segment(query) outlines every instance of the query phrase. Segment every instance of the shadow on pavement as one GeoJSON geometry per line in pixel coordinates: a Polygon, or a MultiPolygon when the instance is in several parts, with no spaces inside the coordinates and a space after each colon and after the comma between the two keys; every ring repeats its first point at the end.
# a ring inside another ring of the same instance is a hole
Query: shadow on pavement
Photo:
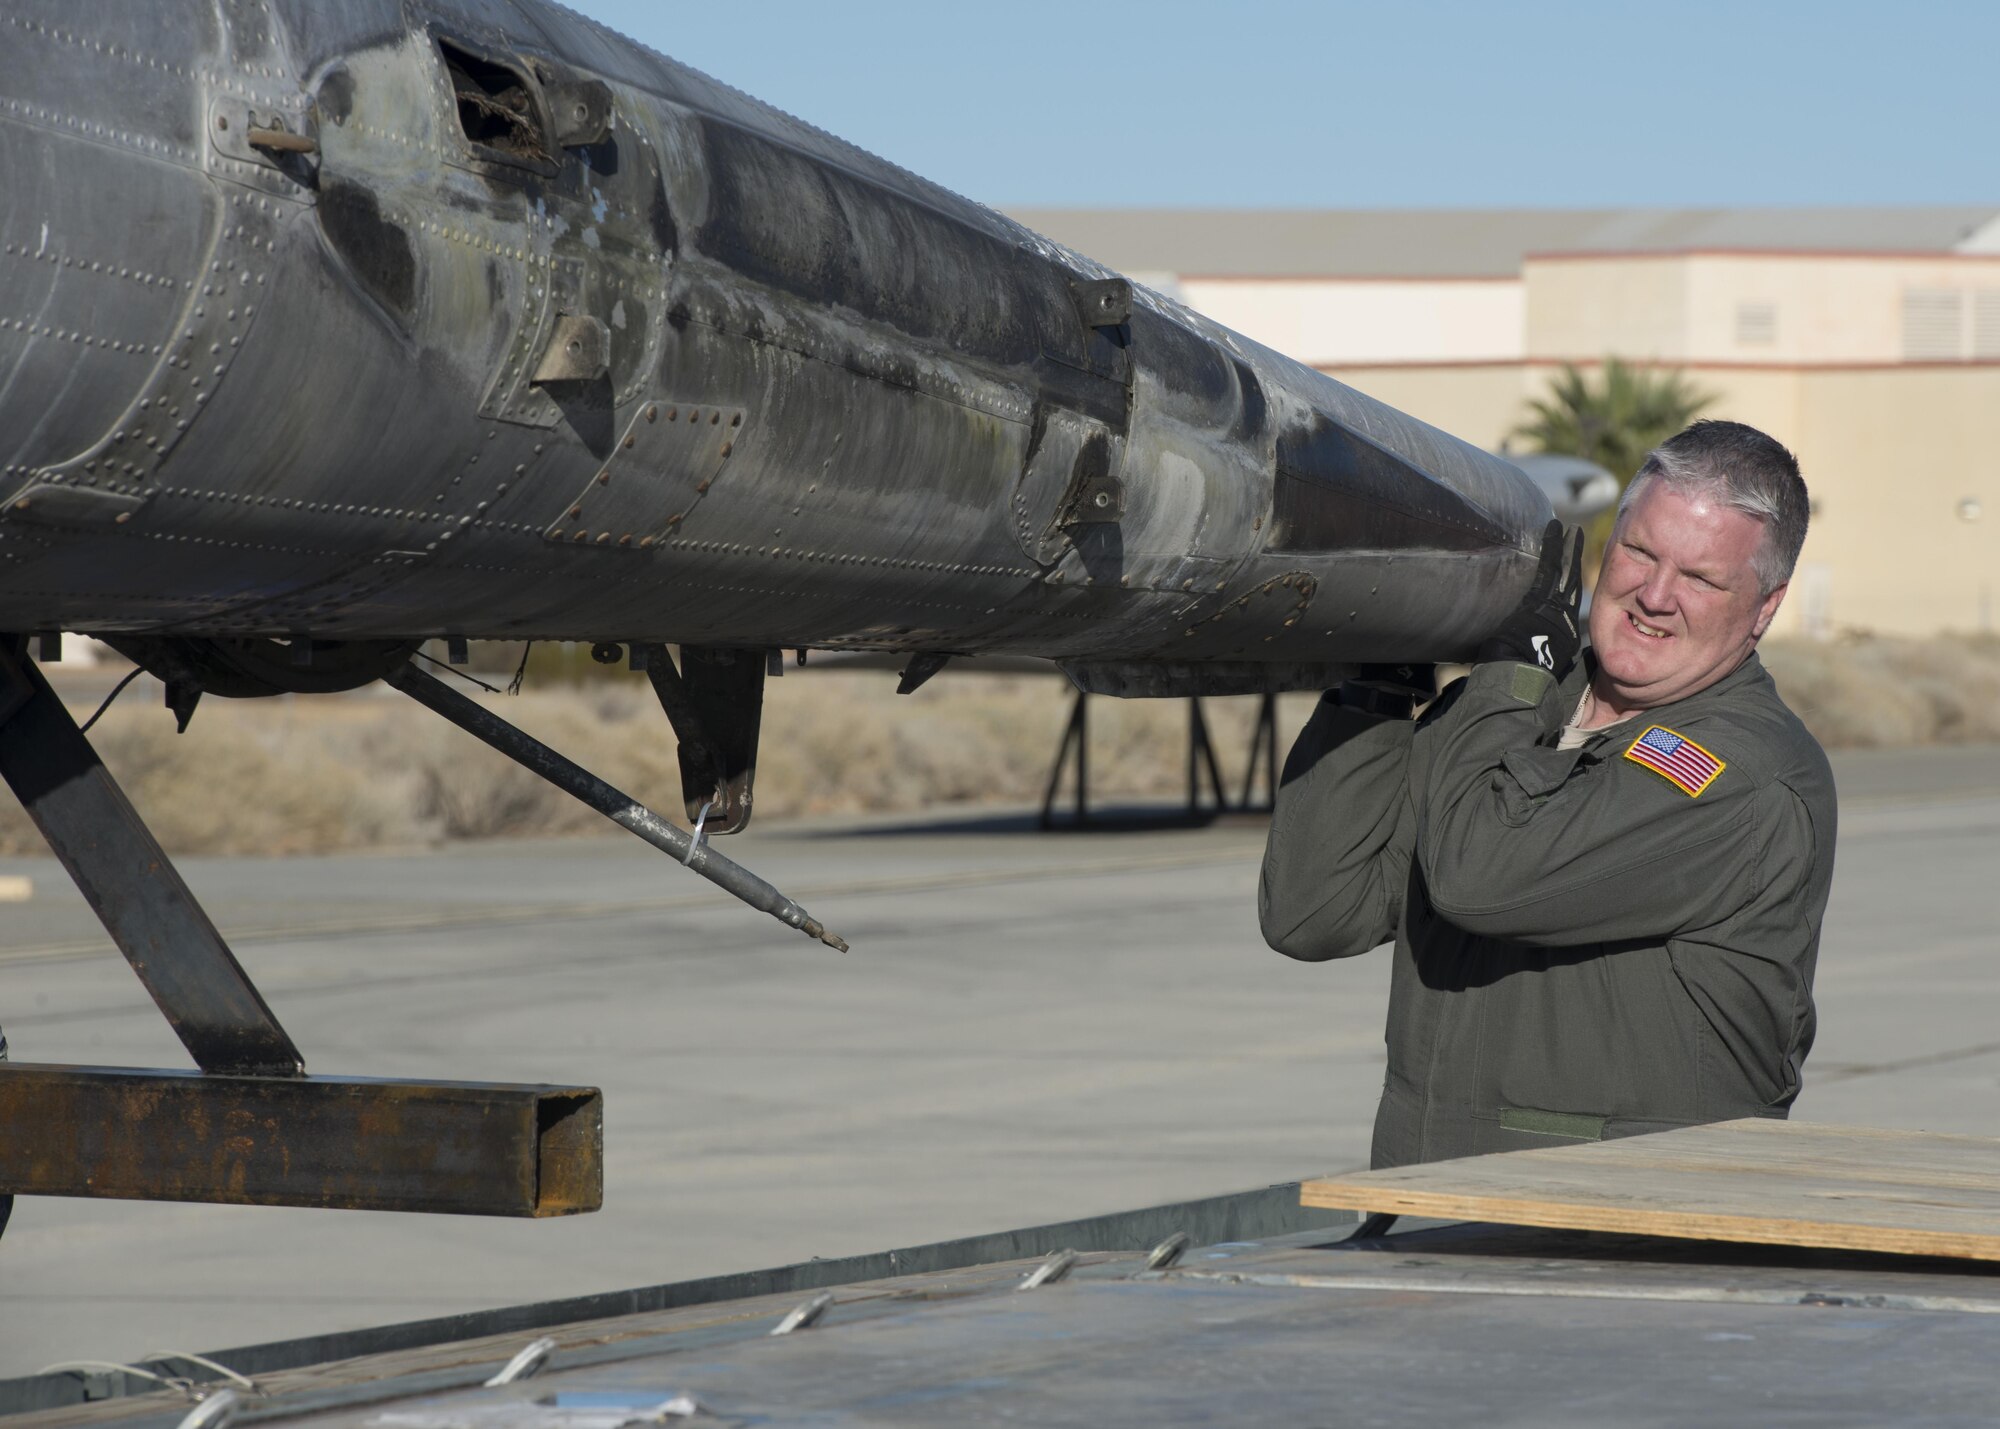
{"type": "Polygon", "coordinates": [[[857,828],[830,828],[799,832],[798,836],[812,840],[955,835],[1059,835],[1069,833],[1155,832],[1178,829],[1261,827],[1268,822],[1268,812],[1206,809],[1192,812],[1179,803],[1117,805],[1094,808],[1082,822],[1064,813],[1045,825],[1035,810],[973,811],[948,815],[926,816],[857,828]]]}

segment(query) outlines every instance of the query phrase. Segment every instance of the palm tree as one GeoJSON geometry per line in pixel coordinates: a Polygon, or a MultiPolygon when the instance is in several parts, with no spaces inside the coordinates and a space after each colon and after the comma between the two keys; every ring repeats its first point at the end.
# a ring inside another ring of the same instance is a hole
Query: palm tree
{"type": "MultiPolygon", "coordinates": [[[[1598,464],[1614,475],[1622,488],[1630,482],[1649,451],[1682,429],[1716,400],[1715,395],[1693,386],[1679,369],[1646,369],[1609,356],[1604,359],[1601,378],[1595,383],[1574,364],[1565,363],[1550,385],[1548,396],[1528,400],[1531,418],[1515,428],[1512,436],[1531,444],[1535,451],[1581,456],[1598,464]]],[[[1608,512],[1589,523],[1586,564],[1593,570],[1610,535],[1614,515],[1608,512]]]]}
{"type": "Polygon", "coordinates": [[[1512,435],[1534,444],[1534,450],[1585,457],[1612,472],[1623,483],[1628,482],[1651,449],[1686,426],[1716,398],[1694,387],[1678,369],[1649,370],[1632,366],[1614,356],[1604,359],[1601,380],[1595,384],[1575,364],[1565,364],[1551,383],[1549,396],[1528,401],[1533,418],[1519,425],[1512,435]]]}

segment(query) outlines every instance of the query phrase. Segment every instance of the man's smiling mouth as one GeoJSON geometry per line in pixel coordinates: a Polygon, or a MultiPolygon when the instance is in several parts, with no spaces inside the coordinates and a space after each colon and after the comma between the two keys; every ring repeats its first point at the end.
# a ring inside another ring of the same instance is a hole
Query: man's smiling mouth
{"type": "Polygon", "coordinates": [[[1664,639],[1670,637],[1670,632],[1646,624],[1628,611],[1627,616],[1628,622],[1636,632],[1649,639],[1664,639]]]}

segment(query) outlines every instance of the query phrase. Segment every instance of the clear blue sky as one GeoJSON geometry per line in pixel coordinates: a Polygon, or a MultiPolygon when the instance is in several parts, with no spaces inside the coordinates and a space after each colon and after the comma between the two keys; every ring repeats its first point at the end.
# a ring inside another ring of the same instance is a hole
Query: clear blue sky
{"type": "Polygon", "coordinates": [[[649,0],[568,0],[571,5],[660,50],[976,199],[995,204],[1089,206],[1540,206],[1998,202],[2000,6],[1987,0],[1615,2],[1611,0],[1372,0],[1255,0],[1199,5],[1178,0],[1016,0],[1002,5],[946,0],[728,0],[709,6],[649,0]]]}

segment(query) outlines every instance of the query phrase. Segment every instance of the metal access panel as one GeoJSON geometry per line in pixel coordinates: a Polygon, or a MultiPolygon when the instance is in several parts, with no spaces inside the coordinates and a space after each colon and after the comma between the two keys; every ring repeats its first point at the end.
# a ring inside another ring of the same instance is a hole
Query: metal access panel
{"type": "Polygon", "coordinates": [[[269,1077],[16,1063],[0,1065],[0,1193],[543,1218],[595,1211],[602,1203],[602,1095],[596,1088],[328,1077],[269,1077]]]}

